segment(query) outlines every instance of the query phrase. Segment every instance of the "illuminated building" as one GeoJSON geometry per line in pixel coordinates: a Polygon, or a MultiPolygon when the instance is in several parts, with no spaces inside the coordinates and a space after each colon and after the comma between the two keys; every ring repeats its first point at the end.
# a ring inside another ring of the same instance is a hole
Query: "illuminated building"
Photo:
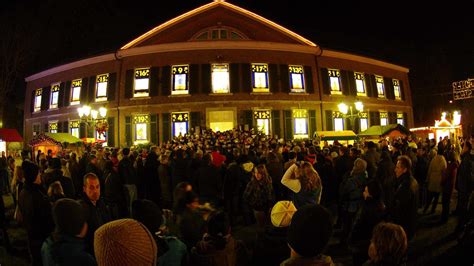
{"type": "Polygon", "coordinates": [[[323,49],[311,41],[277,24],[249,11],[223,1],[215,1],[188,12],[158,26],[126,44],[118,51],[61,65],[27,77],[27,92],[25,104],[25,138],[27,142],[34,135],[44,131],[69,132],[81,137],[97,135],[93,132],[86,132],[84,124],[79,122],[77,111],[78,106],[87,104],[93,108],[106,107],[109,128],[105,138],[110,146],[128,146],[138,143],[160,143],[192,129],[209,128],[221,131],[234,128],[255,128],[272,135],[287,139],[312,137],[318,131],[342,130],[353,129],[358,132],[362,123],[363,128],[382,123],[400,123],[411,128],[413,121],[412,104],[407,68],[370,58],[347,53],[323,49]],[[342,120],[337,105],[344,101],[351,102],[363,101],[364,112],[352,125],[348,119],[342,120]]]}

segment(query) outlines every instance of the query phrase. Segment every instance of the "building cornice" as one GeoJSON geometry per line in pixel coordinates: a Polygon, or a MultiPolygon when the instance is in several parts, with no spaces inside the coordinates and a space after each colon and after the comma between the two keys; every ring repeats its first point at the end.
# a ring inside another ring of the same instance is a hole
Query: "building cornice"
{"type": "Polygon", "coordinates": [[[361,56],[337,51],[323,49],[322,55],[320,56],[325,57],[329,57],[348,60],[379,66],[399,71],[407,73],[409,72],[409,69],[404,67],[389,63],[371,58],[361,56]]]}

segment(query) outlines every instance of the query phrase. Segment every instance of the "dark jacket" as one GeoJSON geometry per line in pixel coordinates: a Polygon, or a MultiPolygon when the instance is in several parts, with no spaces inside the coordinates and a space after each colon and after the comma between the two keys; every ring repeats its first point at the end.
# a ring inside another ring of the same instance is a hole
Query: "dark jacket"
{"type": "Polygon", "coordinates": [[[224,249],[218,249],[210,236],[206,234],[201,241],[198,242],[196,246],[192,249],[191,254],[191,261],[192,265],[215,265],[224,266],[247,265],[246,261],[248,256],[247,250],[243,242],[235,239],[231,235],[225,236],[226,243],[224,249]]]}
{"type": "Polygon", "coordinates": [[[145,192],[145,197],[155,202],[156,204],[161,205],[161,187],[160,180],[158,174],[158,170],[159,164],[157,156],[155,152],[152,152],[148,154],[144,167],[144,180],[145,188],[146,194],[145,192]]]}
{"type": "Polygon", "coordinates": [[[170,203],[173,199],[173,189],[171,179],[170,171],[170,167],[169,166],[164,164],[160,164],[158,168],[158,176],[160,181],[161,193],[163,200],[170,203]]]}
{"type": "Polygon", "coordinates": [[[395,173],[395,165],[387,153],[382,155],[382,160],[379,162],[375,178],[382,186],[384,198],[385,206],[390,207],[392,203],[395,190],[395,184],[396,180],[395,173]]]}
{"type": "Polygon", "coordinates": [[[133,163],[129,157],[125,155],[119,163],[118,167],[119,171],[118,171],[120,179],[123,184],[130,184],[137,185],[137,179],[134,167],[133,168],[133,163]]]}
{"type": "Polygon", "coordinates": [[[193,188],[200,197],[216,199],[221,198],[222,180],[219,170],[213,165],[205,165],[198,169],[197,173],[194,174],[193,183],[193,188]]]}
{"type": "Polygon", "coordinates": [[[63,176],[62,171],[59,169],[55,169],[50,172],[45,174],[45,184],[47,188],[53,183],[57,181],[59,181],[60,182],[63,189],[64,194],[67,198],[71,198],[74,199],[75,197],[75,190],[73,182],[74,181],[70,178],[63,176]]]}
{"type": "Polygon", "coordinates": [[[86,213],[88,228],[87,234],[85,238],[87,246],[87,250],[92,254],[94,249],[93,245],[94,239],[94,234],[97,229],[104,224],[112,220],[106,205],[102,199],[98,200],[95,205],[84,195],[83,199],[80,202],[84,209],[86,213]]]}
{"type": "Polygon", "coordinates": [[[65,235],[59,235],[57,236],[51,236],[47,238],[42,247],[41,251],[42,255],[43,265],[47,266],[51,265],[60,266],[93,266],[97,265],[97,264],[93,256],[85,251],[86,246],[84,240],[79,238],[65,235]]]}
{"type": "Polygon", "coordinates": [[[416,228],[417,217],[418,195],[419,189],[417,181],[407,172],[398,177],[396,183],[396,187],[394,195],[393,205],[390,207],[389,212],[390,217],[393,222],[402,226],[407,234],[407,238],[410,239],[414,236],[416,228]]]}
{"type": "Polygon", "coordinates": [[[470,154],[463,154],[462,157],[461,163],[459,166],[457,174],[457,180],[456,187],[460,194],[463,194],[468,195],[473,191],[474,187],[474,155],[470,154]]]}

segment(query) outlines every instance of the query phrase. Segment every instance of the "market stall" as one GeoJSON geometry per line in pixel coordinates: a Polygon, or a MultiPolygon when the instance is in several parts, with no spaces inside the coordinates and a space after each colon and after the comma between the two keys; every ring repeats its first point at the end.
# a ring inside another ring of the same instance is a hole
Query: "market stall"
{"type": "Polygon", "coordinates": [[[0,154],[4,153],[6,157],[7,156],[11,155],[11,156],[15,157],[15,153],[19,153],[21,150],[23,146],[23,139],[20,135],[16,129],[14,129],[0,128],[0,154]]]}
{"type": "Polygon", "coordinates": [[[324,145],[326,141],[329,145],[330,145],[334,143],[336,141],[346,146],[354,143],[358,138],[358,136],[351,130],[344,130],[340,131],[319,131],[315,132],[315,137],[319,142],[322,148],[324,145]]]}
{"type": "Polygon", "coordinates": [[[371,140],[374,141],[379,141],[381,137],[382,138],[389,139],[403,138],[408,136],[411,134],[409,130],[405,127],[403,125],[397,124],[390,124],[385,126],[375,125],[370,127],[366,130],[360,133],[359,134],[358,136],[365,139],[367,141],[371,140]]]}
{"type": "Polygon", "coordinates": [[[53,157],[54,157],[64,151],[71,151],[80,154],[81,148],[83,143],[82,140],[68,133],[44,133],[36,135],[29,143],[30,147],[31,145],[33,154],[36,154],[39,149],[43,153],[48,153],[46,152],[51,149],[53,157]]]}
{"type": "Polygon", "coordinates": [[[458,137],[462,137],[462,127],[460,119],[460,114],[456,112],[453,113],[453,117],[452,121],[448,121],[447,117],[445,112],[443,112],[440,120],[435,120],[435,125],[431,126],[415,128],[411,128],[410,131],[415,134],[417,138],[422,139],[434,139],[437,141],[446,137],[453,140],[457,141],[458,137]]]}

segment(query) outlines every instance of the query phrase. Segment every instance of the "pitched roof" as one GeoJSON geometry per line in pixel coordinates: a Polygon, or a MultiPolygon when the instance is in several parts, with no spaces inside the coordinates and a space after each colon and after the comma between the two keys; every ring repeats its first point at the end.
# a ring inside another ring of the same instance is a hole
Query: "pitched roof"
{"type": "Polygon", "coordinates": [[[398,124],[388,124],[390,125],[383,126],[377,125],[369,127],[368,129],[358,134],[360,136],[382,136],[387,134],[391,132],[392,131],[397,130],[409,136],[410,132],[410,131],[402,125],[398,124]]]}
{"type": "Polygon", "coordinates": [[[23,142],[23,140],[22,138],[16,129],[14,129],[0,128],[0,139],[6,142],[23,142]]]}
{"type": "Polygon", "coordinates": [[[40,134],[35,136],[29,143],[30,146],[36,146],[45,143],[49,143],[55,145],[62,146],[62,144],[66,142],[69,143],[80,143],[83,141],[82,140],[68,133],[43,133],[45,134],[40,134]]]}
{"type": "Polygon", "coordinates": [[[224,1],[214,1],[210,3],[201,6],[161,24],[121,47],[121,51],[122,50],[134,47],[143,42],[154,36],[160,32],[178,23],[197,15],[218,7],[223,7],[227,9],[240,14],[264,24],[278,31],[283,33],[289,37],[303,44],[310,46],[317,47],[316,44],[297,34],[263,17],[252,12],[237,6],[224,1]]]}
{"type": "Polygon", "coordinates": [[[318,136],[322,139],[320,140],[353,140],[357,139],[357,135],[351,130],[345,130],[341,131],[317,131],[316,134],[318,136]]]}

